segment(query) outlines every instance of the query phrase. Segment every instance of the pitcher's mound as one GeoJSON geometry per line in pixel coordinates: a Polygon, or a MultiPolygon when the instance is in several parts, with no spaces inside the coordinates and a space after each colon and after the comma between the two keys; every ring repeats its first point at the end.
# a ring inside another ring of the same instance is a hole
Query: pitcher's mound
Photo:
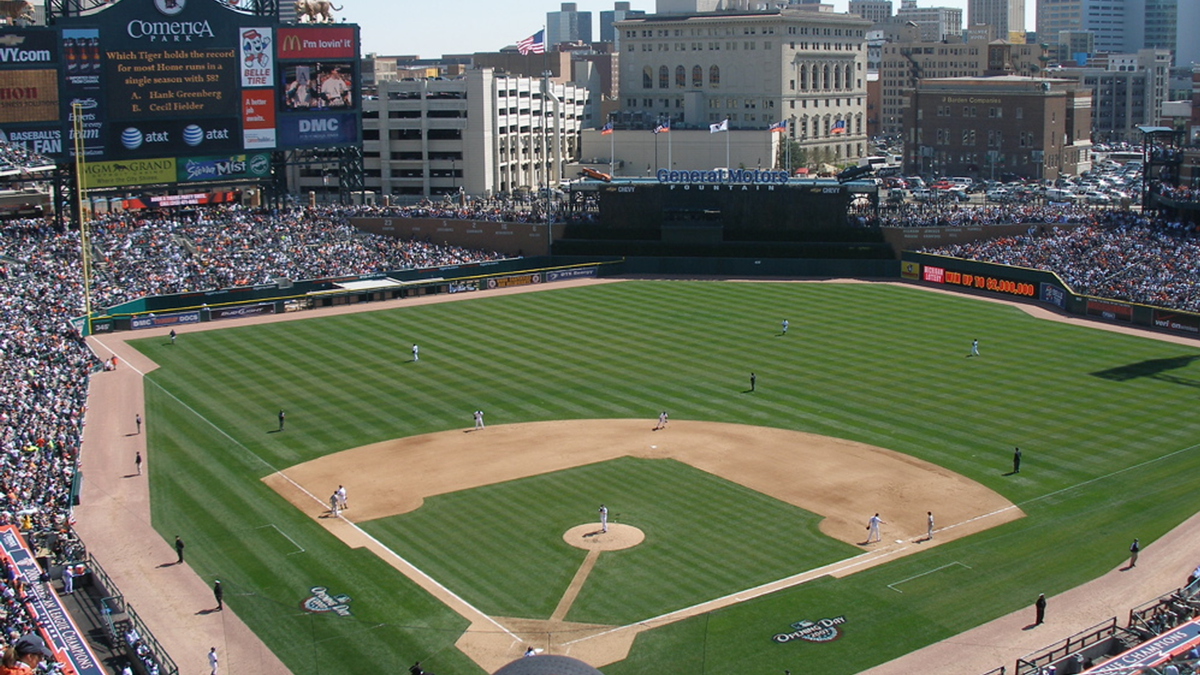
{"type": "Polygon", "coordinates": [[[638,528],[629,525],[610,523],[607,532],[602,532],[599,524],[594,522],[573,527],[564,533],[563,538],[567,543],[575,547],[587,550],[606,551],[622,550],[641,544],[645,537],[644,533],[638,528]]]}

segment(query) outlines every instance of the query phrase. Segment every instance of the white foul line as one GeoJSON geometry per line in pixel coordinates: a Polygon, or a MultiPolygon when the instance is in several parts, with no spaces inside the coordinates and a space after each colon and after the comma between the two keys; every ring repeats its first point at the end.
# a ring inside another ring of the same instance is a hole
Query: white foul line
{"type": "Polygon", "coordinates": [[[913,576],[887,585],[887,587],[899,593],[904,593],[893,586],[895,586],[938,571],[955,565],[959,565],[968,569],[972,569],[972,568],[958,561],[955,561],[913,576]]]}

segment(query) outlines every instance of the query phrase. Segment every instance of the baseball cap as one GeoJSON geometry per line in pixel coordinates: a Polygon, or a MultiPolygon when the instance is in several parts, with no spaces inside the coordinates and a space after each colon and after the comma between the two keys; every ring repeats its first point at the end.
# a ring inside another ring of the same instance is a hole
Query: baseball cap
{"type": "Polygon", "coordinates": [[[53,654],[47,647],[41,637],[35,634],[28,634],[21,637],[14,643],[13,647],[18,655],[38,654],[46,658],[53,658],[53,654]]]}

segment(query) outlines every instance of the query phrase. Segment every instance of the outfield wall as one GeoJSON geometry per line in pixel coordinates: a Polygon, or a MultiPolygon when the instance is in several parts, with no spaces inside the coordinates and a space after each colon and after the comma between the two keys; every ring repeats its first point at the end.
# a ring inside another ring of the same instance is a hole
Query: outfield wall
{"type": "Polygon", "coordinates": [[[1035,269],[963,259],[940,255],[905,251],[902,255],[900,274],[902,278],[920,284],[1030,301],[1054,307],[1066,313],[1112,323],[1156,329],[1200,338],[1200,314],[1158,308],[1142,304],[1075,294],[1055,273],[1035,269]]]}
{"type": "Polygon", "coordinates": [[[1053,228],[1069,231],[1085,224],[1079,223],[1046,224],[1042,223],[1018,223],[1014,224],[914,227],[882,227],[883,239],[887,242],[899,253],[912,248],[937,247],[1003,237],[1028,235],[1032,229],[1035,234],[1046,234],[1053,228]]]}

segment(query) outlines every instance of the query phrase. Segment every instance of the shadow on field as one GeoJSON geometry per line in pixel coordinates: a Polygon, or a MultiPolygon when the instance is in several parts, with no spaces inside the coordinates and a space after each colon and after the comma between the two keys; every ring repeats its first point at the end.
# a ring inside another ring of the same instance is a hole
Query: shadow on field
{"type": "Polygon", "coordinates": [[[1186,355],[1167,358],[1146,360],[1091,373],[1094,376],[1104,379],[1121,382],[1146,377],[1157,379],[1187,386],[1200,387],[1200,381],[1166,374],[1169,371],[1189,366],[1193,361],[1200,359],[1200,355],[1186,355]]]}

